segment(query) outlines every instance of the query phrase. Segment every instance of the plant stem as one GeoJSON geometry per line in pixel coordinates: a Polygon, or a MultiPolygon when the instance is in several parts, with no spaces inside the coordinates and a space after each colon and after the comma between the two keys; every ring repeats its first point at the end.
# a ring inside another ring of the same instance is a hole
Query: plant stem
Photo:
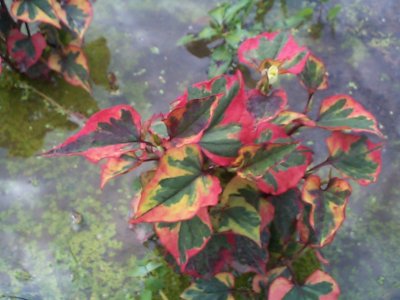
{"type": "Polygon", "coordinates": [[[314,93],[309,93],[308,99],[305,107],[303,111],[303,114],[307,115],[310,112],[312,104],[313,97],[314,93]]]}
{"type": "Polygon", "coordinates": [[[71,117],[77,117],[75,118],[71,118],[70,120],[78,125],[82,127],[87,120],[88,119],[84,116],[79,114],[79,115],[65,108],[58,103],[52,98],[38,90],[34,87],[30,85],[25,83],[27,87],[28,88],[38,95],[42,97],[43,100],[52,106],[56,108],[58,112],[64,115],[71,117]]]}
{"type": "Polygon", "coordinates": [[[324,166],[330,163],[330,159],[328,157],[326,160],[320,163],[308,170],[307,169],[306,176],[307,176],[324,166]]]}
{"type": "Polygon", "coordinates": [[[24,22],[25,26],[25,27],[27,31],[28,36],[31,37],[31,34],[29,26],[27,22],[24,22]]]}

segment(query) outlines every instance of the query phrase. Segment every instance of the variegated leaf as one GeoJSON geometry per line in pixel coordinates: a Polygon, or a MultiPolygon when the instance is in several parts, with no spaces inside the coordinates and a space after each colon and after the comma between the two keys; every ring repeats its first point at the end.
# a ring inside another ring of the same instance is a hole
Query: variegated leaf
{"type": "Polygon", "coordinates": [[[130,105],[119,105],[114,107],[102,110],[89,118],[86,124],[78,133],[67,139],[64,143],[45,153],[44,155],[49,156],[81,155],[96,163],[103,158],[118,157],[125,153],[139,149],[141,145],[140,139],[141,131],[141,123],[140,116],[130,105]]]}
{"type": "Polygon", "coordinates": [[[247,108],[251,114],[258,122],[263,121],[269,121],[276,117],[287,105],[287,96],[285,91],[281,89],[275,90],[271,93],[267,95],[265,95],[258,90],[254,89],[248,92],[248,99],[247,108]]]}
{"type": "Polygon", "coordinates": [[[209,299],[222,300],[234,300],[230,290],[234,287],[235,277],[230,273],[219,273],[214,277],[210,279],[198,279],[193,283],[182,293],[181,298],[188,300],[205,300],[209,299]]]}
{"type": "Polygon", "coordinates": [[[80,86],[89,92],[91,91],[89,80],[89,69],[86,57],[82,50],[78,47],[74,46],[69,46],[63,49],[62,53],[53,52],[50,56],[47,63],[48,63],[49,68],[53,70],[62,74],[65,80],[69,83],[73,85],[80,86]]]}
{"type": "Polygon", "coordinates": [[[277,125],[279,125],[286,126],[291,124],[292,123],[298,123],[308,127],[314,127],[316,126],[315,122],[305,115],[297,112],[289,111],[283,111],[277,115],[271,122],[277,125]]]}
{"type": "Polygon", "coordinates": [[[256,274],[254,277],[252,281],[252,287],[253,291],[259,294],[262,292],[266,292],[271,283],[277,278],[279,277],[290,278],[291,274],[288,268],[284,266],[283,267],[279,267],[269,270],[266,275],[256,274]]]}
{"type": "Polygon", "coordinates": [[[125,174],[139,167],[146,156],[146,153],[141,150],[137,150],[123,154],[119,157],[114,157],[107,159],[106,163],[102,165],[101,170],[101,180],[100,187],[103,189],[107,182],[115,177],[125,174]]]}
{"type": "Polygon", "coordinates": [[[54,7],[57,15],[60,20],[69,28],[78,35],[80,39],[82,39],[90,24],[93,16],[93,11],[91,2],[88,0],[65,0],[57,3],[54,7]]]}
{"type": "Polygon", "coordinates": [[[217,231],[220,232],[230,231],[236,234],[245,236],[252,240],[259,245],[261,245],[260,234],[261,217],[259,211],[259,197],[256,187],[250,182],[239,177],[234,177],[225,188],[221,198],[221,206],[218,210],[218,214],[216,214],[218,221],[217,231]]]}
{"type": "Polygon", "coordinates": [[[310,54],[307,60],[304,68],[299,75],[300,80],[303,86],[307,89],[309,94],[313,94],[318,90],[322,90],[328,88],[328,78],[325,66],[323,62],[314,55],[310,54]]]}
{"type": "Polygon", "coordinates": [[[327,98],[322,102],[318,119],[317,124],[320,127],[331,130],[350,130],[354,132],[370,132],[382,136],[382,134],[378,128],[376,118],[359,103],[351,97],[347,95],[335,95],[327,98]]]}
{"type": "Polygon", "coordinates": [[[231,260],[230,252],[232,247],[228,242],[228,237],[224,234],[213,234],[208,242],[202,251],[195,256],[191,257],[184,271],[187,274],[194,277],[209,277],[221,272],[225,271],[229,268],[229,264],[231,260]]]}
{"type": "Polygon", "coordinates": [[[55,0],[13,0],[11,7],[11,12],[14,17],[24,22],[42,22],[50,24],[60,29],[60,24],[55,12],[54,9],[56,2],[55,0]]]}
{"type": "Polygon", "coordinates": [[[311,205],[311,209],[309,219],[309,223],[314,232],[316,240],[312,241],[314,246],[323,247],[331,242],[345,218],[345,211],[348,200],[351,193],[351,187],[348,182],[339,178],[332,178],[325,189],[321,189],[321,179],[315,175],[309,176],[305,182],[302,193],[302,197],[303,201],[311,205]]]}
{"type": "Polygon", "coordinates": [[[202,208],[193,218],[183,221],[171,223],[155,223],[155,230],[159,238],[161,243],[171,254],[176,260],[183,272],[189,259],[198,253],[204,248],[211,237],[212,229],[210,218],[208,214],[207,208],[202,208]]]}
{"type": "Polygon", "coordinates": [[[327,138],[326,142],[330,154],[329,163],[346,176],[358,181],[359,184],[363,185],[367,185],[376,181],[381,169],[381,156],[382,144],[376,144],[372,142],[365,136],[361,136],[341,133],[342,132],[333,132],[331,136],[327,138]]]}
{"type": "Polygon", "coordinates": [[[157,171],[154,177],[146,186],[143,191],[136,213],[135,218],[132,222],[175,222],[189,219],[196,215],[201,207],[216,205],[221,188],[218,178],[207,174],[202,170],[203,164],[203,158],[199,146],[191,144],[176,148],[169,149],[160,160],[157,171]]]}
{"type": "Polygon", "coordinates": [[[293,300],[297,299],[318,300],[335,300],[339,298],[340,292],[338,285],[333,278],[323,271],[317,270],[309,277],[303,285],[297,285],[286,278],[280,277],[274,280],[269,289],[268,299],[281,300],[293,300]]]}
{"type": "Polygon", "coordinates": [[[292,35],[282,32],[275,32],[271,33],[264,33],[252,38],[247,39],[239,46],[238,53],[239,62],[257,70],[262,71],[272,66],[278,67],[280,73],[286,73],[298,74],[304,67],[308,54],[308,50],[304,47],[300,47],[295,41],[292,35]]]}
{"type": "Polygon", "coordinates": [[[31,36],[24,35],[17,29],[11,30],[7,39],[7,50],[11,57],[15,60],[18,65],[20,70],[24,72],[29,68],[35,64],[40,58],[43,52],[46,47],[46,42],[42,34],[39,32],[31,36]]]}
{"type": "Polygon", "coordinates": [[[201,99],[195,99],[187,103],[183,106],[180,106],[176,108],[169,113],[164,121],[166,125],[169,135],[173,143],[180,145],[199,142],[203,133],[209,125],[213,113],[216,105],[216,99],[214,95],[210,97],[201,99]]]}
{"type": "Polygon", "coordinates": [[[269,197],[268,199],[274,207],[275,211],[275,216],[273,222],[274,229],[277,233],[282,243],[288,242],[291,237],[296,231],[297,217],[300,212],[302,208],[301,197],[299,189],[290,189],[284,193],[279,195],[269,197]]]}
{"type": "Polygon", "coordinates": [[[218,125],[206,131],[199,142],[199,144],[206,156],[210,158],[213,162],[220,166],[227,166],[237,157],[238,151],[242,146],[241,137],[242,127],[238,124],[233,123],[226,125],[218,125]]]}
{"type": "Polygon", "coordinates": [[[253,241],[248,238],[241,235],[229,234],[228,241],[231,246],[228,257],[230,258],[229,265],[238,272],[242,274],[250,272],[258,274],[265,274],[266,270],[266,265],[268,261],[269,257],[269,252],[264,249],[267,249],[270,238],[270,234],[268,228],[265,228],[261,233],[261,245],[259,245],[253,241]]]}
{"type": "Polygon", "coordinates": [[[289,189],[295,187],[304,175],[308,166],[311,162],[312,158],[312,154],[311,150],[303,146],[299,146],[295,143],[275,144],[270,144],[264,145],[253,145],[245,146],[240,149],[238,158],[233,165],[238,167],[238,174],[242,177],[254,181],[263,192],[275,195],[283,193],[289,189]]]}
{"type": "Polygon", "coordinates": [[[281,127],[271,123],[267,121],[268,122],[263,122],[259,123],[256,127],[255,140],[257,144],[270,143],[279,143],[283,144],[292,142],[292,139],[287,135],[285,130],[281,127]]]}

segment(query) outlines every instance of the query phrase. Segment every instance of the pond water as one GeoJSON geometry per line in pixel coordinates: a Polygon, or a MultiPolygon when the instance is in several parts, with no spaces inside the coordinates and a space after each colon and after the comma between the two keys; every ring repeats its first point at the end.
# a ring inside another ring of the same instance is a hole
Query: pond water
{"type": "MultiPolygon", "coordinates": [[[[87,117],[100,109],[121,103],[130,103],[146,117],[156,112],[165,112],[170,102],[179,95],[187,84],[206,79],[209,59],[192,56],[184,47],[176,47],[176,41],[185,33],[196,30],[207,24],[206,12],[216,5],[216,1],[121,0],[117,2],[99,1],[94,4],[94,19],[86,38],[86,51],[88,55],[94,84],[92,96],[59,80],[52,83],[29,83],[36,89],[56,100],[62,108],[55,108],[36,94],[10,85],[16,77],[0,78],[0,207],[0,295],[10,295],[34,299],[134,299],[143,288],[143,281],[137,275],[137,266],[143,264],[143,256],[150,261],[157,260],[148,248],[143,247],[127,225],[134,173],[118,178],[105,187],[103,191],[99,190],[99,167],[88,164],[83,158],[43,158],[35,155],[57,144],[76,131],[79,125],[75,112],[87,117]],[[115,73],[118,89],[110,88],[107,72],[115,73]]],[[[326,268],[338,281],[342,290],[342,299],[400,299],[400,186],[400,118],[400,56],[400,3],[396,0],[357,0],[353,1],[331,0],[329,6],[340,4],[342,9],[334,26],[315,23],[312,32],[302,29],[296,35],[324,60],[330,75],[330,89],[318,94],[317,101],[332,93],[350,93],[376,116],[387,139],[384,152],[382,174],[377,184],[355,190],[348,208],[346,221],[333,243],[323,251],[330,263],[326,268]]],[[[293,1],[287,1],[289,13],[317,1],[293,1]]],[[[301,89],[292,88],[287,92],[294,106],[301,89]]],[[[276,14],[281,14],[280,5],[276,3],[276,14]]]]}

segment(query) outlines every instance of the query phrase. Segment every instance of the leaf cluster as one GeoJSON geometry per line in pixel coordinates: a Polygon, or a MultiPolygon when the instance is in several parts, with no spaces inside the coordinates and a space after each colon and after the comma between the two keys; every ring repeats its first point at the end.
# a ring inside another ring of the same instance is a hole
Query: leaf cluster
{"type": "Polygon", "coordinates": [[[210,78],[214,77],[235,69],[238,63],[236,56],[237,49],[242,41],[266,30],[272,32],[293,29],[297,29],[307,24],[310,34],[315,37],[319,36],[323,28],[327,24],[334,28],[334,24],[341,9],[340,5],[331,7],[328,0],[313,3],[292,13],[288,12],[286,1],[280,1],[280,12],[276,7],[275,0],[239,0],[233,1],[223,2],[208,12],[209,24],[205,26],[197,32],[193,33],[189,33],[181,38],[177,43],[181,45],[185,45],[187,49],[197,56],[210,55],[211,60],[208,72],[210,78]],[[198,48],[204,49],[199,53],[198,48]]]}
{"type": "Polygon", "coordinates": [[[101,178],[102,186],[110,179],[133,170],[146,162],[153,162],[152,168],[142,173],[132,205],[133,214],[130,223],[135,226],[140,223],[152,224],[159,243],[173,259],[173,264],[183,273],[191,276],[195,282],[180,296],[186,299],[200,299],[206,294],[215,299],[255,299],[265,297],[272,299],[337,299],[340,292],[335,280],[320,269],[326,261],[318,250],[332,242],[345,217],[345,210],[352,190],[348,177],[365,186],[376,181],[380,171],[382,144],[371,141],[369,135],[382,136],[374,116],[349,95],[335,95],[322,99],[316,119],[310,116],[315,93],[328,87],[327,73],[323,62],[303,46],[298,45],[293,36],[286,32],[266,32],[245,40],[238,48],[237,61],[256,71],[259,77],[256,88],[246,88],[240,70],[232,75],[222,75],[192,85],[172,103],[170,111],[142,121],[139,113],[129,105],[120,105],[103,110],[93,115],[79,132],[45,154],[49,156],[68,155],[81,155],[93,162],[104,161],[101,178]],[[293,111],[288,108],[286,91],[279,87],[279,77],[291,75],[309,93],[302,112],[293,111]],[[297,133],[301,130],[312,130],[316,128],[328,131],[326,160],[313,164],[314,150],[297,133]],[[249,274],[249,284],[235,285],[235,281],[249,274]],[[319,171],[330,168],[329,174],[319,171]]]}
{"type": "Polygon", "coordinates": [[[46,78],[52,70],[62,75],[67,82],[73,85],[80,86],[90,92],[89,73],[88,63],[82,48],[83,38],[91,22],[93,13],[91,1],[87,0],[68,0],[64,1],[54,0],[14,0],[8,5],[2,0],[0,4],[0,74],[2,62],[5,62],[11,68],[32,78],[42,77],[46,78]]]}

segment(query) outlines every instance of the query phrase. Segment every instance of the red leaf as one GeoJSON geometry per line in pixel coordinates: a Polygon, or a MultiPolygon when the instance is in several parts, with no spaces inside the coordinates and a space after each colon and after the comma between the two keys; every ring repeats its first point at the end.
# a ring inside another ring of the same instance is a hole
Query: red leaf
{"type": "Polygon", "coordinates": [[[30,37],[23,34],[17,29],[11,30],[7,40],[7,50],[10,54],[13,59],[18,63],[20,69],[24,72],[38,61],[46,47],[46,41],[41,33],[37,33],[30,37]]]}
{"type": "Polygon", "coordinates": [[[135,151],[129,152],[118,157],[114,157],[107,159],[107,162],[101,166],[101,179],[100,188],[103,189],[105,185],[109,180],[113,178],[129,172],[135,169],[141,165],[143,160],[146,158],[146,152],[140,151],[135,151]]]}
{"type": "Polygon", "coordinates": [[[260,144],[263,143],[288,143],[292,141],[290,137],[286,134],[286,132],[284,128],[276,125],[269,122],[262,122],[257,125],[256,130],[256,143],[260,144]]]}
{"type": "Polygon", "coordinates": [[[184,271],[189,259],[204,249],[211,237],[212,227],[207,208],[201,208],[198,212],[191,220],[174,223],[159,223],[155,224],[155,230],[159,238],[161,243],[170,253],[176,260],[180,267],[182,272],[184,271]],[[185,226],[185,223],[192,223],[185,226]],[[196,218],[197,222],[192,221],[196,218]],[[193,228],[194,225],[198,228],[193,228]],[[203,226],[206,230],[202,229],[203,226]]]}
{"type": "Polygon", "coordinates": [[[69,156],[76,155],[83,156],[93,162],[97,162],[103,158],[118,157],[125,153],[141,148],[140,140],[141,124],[140,116],[130,105],[119,105],[114,107],[102,110],[89,118],[85,126],[77,133],[60,145],[45,153],[44,156],[69,156]]]}
{"type": "Polygon", "coordinates": [[[320,270],[317,270],[307,278],[303,286],[296,285],[288,279],[283,277],[279,277],[273,281],[269,289],[268,299],[279,300],[285,299],[289,292],[294,299],[300,299],[300,297],[306,299],[311,295],[315,298],[312,299],[327,300],[337,300],[340,294],[340,290],[338,285],[332,277],[326,273],[320,270]],[[328,289],[328,284],[330,286],[328,289]]]}
{"type": "Polygon", "coordinates": [[[254,118],[258,121],[269,121],[276,117],[279,113],[283,111],[287,104],[287,96],[285,91],[281,89],[275,90],[271,93],[266,96],[257,89],[249,90],[247,95],[248,99],[247,107],[250,112],[254,118]]]}
{"type": "Polygon", "coordinates": [[[330,130],[350,130],[354,132],[365,132],[374,133],[382,138],[382,134],[378,128],[378,125],[375,117],[353,98],[347,95],[334,95],[323,100],[321,106],[317,124],[320,127],[330,130]]]}
{"type": "Polygon", "coordinates": [[[279,73],[288,73],[297,74],[302,71],[306,62],[308,54],[308,50],[304,47],[300,47],[295,41],[292,35],[278,32],[274,32],[272,33],[263,33],[255,37],[247,39],[239,46],[238,53],[239,62],[244,64],[252,68],[260,71],[260,72],[271,64],[283,69],[279,73]]]}

